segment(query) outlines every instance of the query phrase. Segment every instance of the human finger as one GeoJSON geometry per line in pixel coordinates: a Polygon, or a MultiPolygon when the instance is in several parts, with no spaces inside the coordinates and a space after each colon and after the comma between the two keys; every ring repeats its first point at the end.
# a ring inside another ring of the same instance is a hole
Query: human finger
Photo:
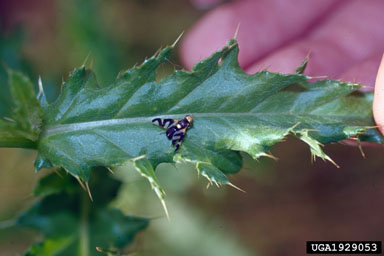
{"type": "Polygon", "coordinates": [[[266,67],[271,71],[286,72],[292,72],[300,63],[307,54],[311,52],[310,60],[308,64],[307,73],[310,75],[326,75],[336,79],[351,67],[376,54],[383,51],[384,39],[384,34],[381,29],[384,25],[384,17],[381,10],[384,10],[384,2],[380,0],[371,0],[368,5],[366,1],[357,0],[347,2],[349,3],[332,15],[311,33],[307,36],[291,44],[276,51],[249,68],[248,72],[252,73],[266,67]],[[359,23],[356,21],[357,14],[364,22],[359,23]]]}
{"type": "Polygon", "coordinates": [[[379,130],[380,130],[383,135],[384,135],[384,54],[383,57],[377,73],[377,77],[376,79],[374,95],[373,108],[373,112],[374,118],[379,130]]]}
{"type": "Polygon", "coordinates": [[[332,11],[337,3],[341,3],[344,1],[336,0],[265,0],[249,1],[238,1],[221,6],[210,12],[199,21],[187,34],[182,42],[180,52],[181,58],[184,65],[189,68],[200,60],[208,56],[213,52],[223,47],[227,41],[233,37],[237,26],[240,24],[240,27],[237,38],[241,49],[239,59],[241,65],[245,68],[256,60],[308,31],[311,27],[320,22],[322,18],[332,11]]]}

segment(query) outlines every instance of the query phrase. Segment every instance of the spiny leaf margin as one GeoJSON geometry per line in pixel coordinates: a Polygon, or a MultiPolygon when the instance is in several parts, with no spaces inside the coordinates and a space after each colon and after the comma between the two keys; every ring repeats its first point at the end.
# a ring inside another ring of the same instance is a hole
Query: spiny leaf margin
{"type": "Polygon", "coordinates": [[[156,73],[159,66],[168,61],[173,47],[167,47],[141,65],[122,73],[112,85],[102,87],[98,84],[94,73],[84,67],[74,70],[62,87],[62,92],[55,102],[48,104],[44,101],[44,130],[39,142],[39,155],[35,163],[36,169],[53,166],[62,167],[74,176],[86,181],[93,167],[98,166],[112,167],[123,164],[127,161],[133,161],[138,171],[150,181],[152,187],[163,202],[164,193],[157,181],[153,170],[159,163],[186,161],[194,163],[198,171],[212,183],[232,185],[224,173],[233,173],[239,170],[241,166],[239,151],[243,151],[255,158],[263,156],[270,157],[269,148],[290,134],[299,138],[310,146],[312,154],[327,160],[332,160],[320,149],[322,144],[340,141],[354,136],[358,139],[383,143],[383,137],[374,129],[368,129],[373,123],[371,110],[372,94],[356,92],[362,86],[328,79],[312,82],[310,77],[303,75],[305,64],[294,74],[281,74],[264,71],[251,75],[245,74],[237,63],[238,47],[236,40],[231,40],[224,48],[205,60],[198,63],[191,71],[177,70],[170,76],[156,82],[156,73]],[[160,134],[159,128],[152,125],[151,120],[156,117],[182,119],[187,113],[195,116],[194,126],[188,133],[180,150],[175,155],[165,136],[160,134]],[[145,166],[134,160],[141,156],[146,156],[145,166]]]}

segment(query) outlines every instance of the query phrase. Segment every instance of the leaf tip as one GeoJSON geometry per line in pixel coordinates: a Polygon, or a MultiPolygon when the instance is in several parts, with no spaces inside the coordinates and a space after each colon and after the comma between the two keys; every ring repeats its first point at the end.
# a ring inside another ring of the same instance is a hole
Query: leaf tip
{"type": "Polygon", "coordinates": [[[237,39],[238,33],[240,28],[241,22],[239,22],[237,26],[235,31],[233,39],[234,38],[236,41],[237,39]]]}
{"type": "Polygon", "coordinates": [[[184,34],[184,31],[181,32],[181,33],[175,41],[171,46],[173,47],[177,46],[176,45],[180,40],[184,34]]]}
{"type": "Polygon", "coordinates": [[[262,153],[258,156],[263,156],[274,160],[277,161],[278,161],[278,158],[274,156],[270,153],[270,154],[264,152],[262,153]]]}
{"type": "Polygon", "coordinates": [[[44,90],[41,76],[39,76],[38,81],[38,91],[37,98],[40,103],[41,106],[44,106],[48,104],[48,103],[44,90]]]}
{"type": "Polygon", "coordinates": [[[160,200],[165,213],[168,220],[169,222],[170,220],[170,218],[168,210],[164,199],[163,198],[161,199],[160,200]]]}
{"type": "Polygon", "coordinates": [[[236,189],[237,190],[242,191],[240,192],[246,193],[246,191],[235,185],[230,182],[229,181],[228,185],[236,189]]]}
{"type": "Polygon", "coordinates": [[[333,164],[336,168],[340,168],[340,166],[332,159],[327,155],[325,154],[323,155],[325,156],[320,158],[327,160],[333,164]]]}
{"type": "Polygon", "coordinates": [[[237,46],[238,43],[236,38],[231,39],[229,42],[228,40],[227,46],[229,49],[234,48],[232,47],[237,46]]]}
{"type": "Polygon", "coordinates": [[[306,129],[302,129],[302,130],[292,133],[296,136],[310,147],[311,155],[311,162],[312,162],[317,158],[315,157],[319,157],[324,160],[328,160],[330,162],[335,166],[340,169],[340,166],[336,164],[336,162],[331,159],[327,154],[325,154],[321,147],[324,145],[317,140],[308,135],[309,131],[314,131],[316,130],[306,129]]]}
{"type": "Polygon", "coordinates": [[[79,176],[75,175],[71,175],[75,177],[75,178],[83,189],[85,190],[83,191],[87,191],[87,189],[85,185],[82,180],[81,180],[79,176]]]}
{"type": "Polygon", "coordinates": [[[92,71],[94,63],[95,59],[93,58],[92,57],[89,67],[89,69],[91,69],[92,71]]]}
{"type": "Polygon", "coordinates": [[[84,66],[85,67],[87,63],[92,51],[89,51],[87,55],[82,64],[82,66],[84,66]]]}
{"type": "Polygon", "coordinates": [[[310,55],[311,55],[311,51],[309,51],[299,67],[296,68],[295,73],[298,74],[303,74],[305,71],[307,67],[310,55]]]}
{"type": "Polygon", "coordinates": [[[106,167],[107,170],[112,174],[114,174],[113,170],[109,167],[106,167]]]}
{"type": "Polygon", "coordinates": [[[90,188],[89,189],[89,184],[87,181],[85,184],[86,190],[91,201],[93,202],[93,199],[90,188]]]}

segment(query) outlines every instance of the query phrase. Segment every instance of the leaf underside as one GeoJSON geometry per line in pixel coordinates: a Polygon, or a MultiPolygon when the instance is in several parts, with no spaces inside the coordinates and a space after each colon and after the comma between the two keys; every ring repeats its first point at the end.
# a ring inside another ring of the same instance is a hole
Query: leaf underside
{"type": "Polygon", "coordinates": [[[306,62],[293,74],[282,74],[262,71],[253,75],[245,74],[238,64],[238,46],[235,40],[231,40],[224,48],[198,64],[191,71],[177,70],[171,75],[159,81],[156,80],[156,72],[160,65],[167,62],[173,47],[166,47],[156,55],[148,59],[141,65],[121,73],[114,83],[105,87],[98,85],[94,72],[83,67],[74,70],[62,87],[62,92],[55,102],[48,103],[41,90],[39,99],[43,110],[43,126],[38,142],[38,156],[35,163],[36,170],[46,167],[61,167],[74,176],[87,181],[92,169],[97,166],[113,167],[132,160],[140,174],[149,180],[160,199],[165,195],[156,178],[154,170],[159,163],[186,161],[194,163],[198,171],[212,183],[217,185],[226,184],[231,185],[226,175],[237,172],[241,168],[242,162],[239,152],[243,151],[255,158],[263,156],[272,157],[269,153],[269,148],[290,134],[308,144],[314,157],[331,160],[321,149],[322,144],[340,141],[352,137],[359,140],[383,143],[383,139],[377,130],[369,127],[374,127],[371,108],[373,94],[358,92],[360,85],[331,80],[314,81],[302,74],[305,68],[306,62]],[[193,128],[189,129],[179,150],[175,153],[162,129],[152,124],[151,120],[158,117],[165,118],[182,119],[188,114],[194,116],[193,128]]]}

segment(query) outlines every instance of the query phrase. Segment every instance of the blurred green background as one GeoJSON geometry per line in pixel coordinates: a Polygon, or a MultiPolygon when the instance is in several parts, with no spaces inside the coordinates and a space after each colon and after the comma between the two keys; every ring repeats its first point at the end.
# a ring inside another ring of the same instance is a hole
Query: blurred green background
{"type": "MultiPolygon", "coordinates": [[[[338,169],[331,164],[320,161],[311,164],[309,149],[299,141],[291,138],[273,148],[272,154],[279,157],[278,161],[263,159],[257,162],[244,155],[244,166],[242,172],[230,178],[232,182],[248,192],[243,193],[228,187],[206,189],[206,182],[191,166],[162,164],[157,170],[160,181],[167,193],[166,199],[172,221],[166,219],[160,204],[147,182],[127,166],[119,168],[115,173],[125,184],[113,205],[128,214],[154,218],[148,230],[140,234],[132,246],[138,255],[182,256],[209,255],[245,255],[304,255],[306,240],[382,240],[384,236],[384,169],[382,147],[364,147],[366,159],[361,156],[358,148],[336,144],[326,146],[325,151],[342,167],[338,169]]],[[[111,83],[120,71],[130,67],[152,55],[162,46],[170,44],[203,15],[205,11],[197,9],[186,0],[177,1],[165,0],[64,0],[19,0],[0,2],[0,115],[5,117],[9,110],[9,95],[4,67],[8,66],[28,74],[36,86],[40,74],[49,97],[53,100],[57,95],[61,82],[73,68],[80,66],[88,55],[94,60],[93,67],[101,84],[111,83]]],[[[15,149],[0,149],[0,255],[18,255],[27,249],[29,244],[41,238],[32,231],[9,228],[9,220],[36,201],[31,194],[37,180],[49,171],[34,174],[33,163],[35,152],[15,149]]],[[[175,69],[180,69],[176,51],[169,65],[162,67],[158,75],[163,76],[175,69]]]]}

